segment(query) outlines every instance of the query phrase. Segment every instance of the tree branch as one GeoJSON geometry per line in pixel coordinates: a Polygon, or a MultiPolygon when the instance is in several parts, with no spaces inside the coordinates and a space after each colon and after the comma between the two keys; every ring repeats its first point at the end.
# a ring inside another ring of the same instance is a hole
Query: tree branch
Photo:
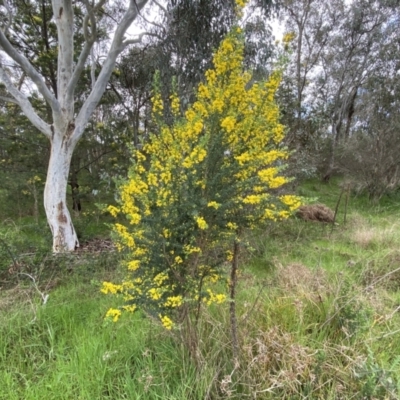
{"type": "Polygon", "coordinates": [[[0,79],[4,84],[6,88],[15,99],[15,101],[21,108],[24,113],[34,126],[40,130],[44,135],[50,139],[51,139],[52,133],[51,126],[41,119],[36,112],[27,97],[14,86],[8,75],[0,64],[0,79]]]}
{"type": "Polygon", "coordinates": [[[158,34],[150,32],[144,32],[140,34],[139,34],[137,38],[134,39],[124,40],[123,45],[125,49],[128,45],[140,43],[141,42],[143,37],[146,36],[150,36],[155,37],[159,39],[163,39],[158,34]]]}
{"type": "Polygon", "coordinates": [[[160,24],[159,24],[155,22],[150,21],[142,15],[141,14],[141,18],[147,23],[154,26],[159,28],[165,32],[165,27],[160,24]]]}
{"type": "Polygon", "coordinates": [[[149,0],[130,0],[130,4],[128,9],[124,15],[117,28],[109,51],[95,84],[89,96],[84,103],[76,119],[76,127],[80,127],[80,129],[75,129],[74,135],[76,140],[79,140],[83,133],[84,128],[102,96],[106,88],[107,83],[112,73],[117,58],[126,46],[124,43],[124,36],[128,28],[137,17],[140,11],[149,0]]]}
{"type": "Polygon", "coordinates": [[[153,3],[157,5],[165,14],[169,14],[166,8],[161,5],[157,0],[153,0],[153,3]]]}
{"type": "Polygon", "coordinates": [[[12,23],[12,15],[10,5],[9,5],[7,0],[3,0],[3,5],[6,9],[7,13],[7,22],[4,28],[3,29],[4,33],[7,34],[10,27],[12,23]]]}
{"type": "Polygon", "coordinates": [[[74,93],[77,83],[84,69],[87,60],[92,51],[93,46],[97,38],[97,25],[96,21],[95,14],[104,4],[107,0],[100,0],[96,5],[92,7],[87,0],[84,1],[86,7],[87,13],[83,22],[83,28],[85,40],[85,43],[81,52],[79,56],[78,61],[75,67],[74,71],[68,84],[66,95],[66,101],[69,102],[73,101],[74,93]],[[91,24],[91,30],[89,34],[88,24],[89,19],[91,24]]]}
{"type": "MultiPolygon", "coordinates": [[[[54,95],[50,91],[43,80],[41,76],[27,59],[27,58],[18,52],[11,44],[6,37],[3,31],[0,30],[0,46],[4,52],[18,64],[22,68],[26,75],[30,77],[46,101],[51,107],[54,112],[60,112],[60,107],[59,103],[54,95]]],[[[6,72],[3,70],[4,74],[6,72]]]]}
{"type": "Polygon", "coordinates": [[[19,105],[18,101],[13,98],[2,96],[0,96],[0,100],[7,102],[9,102],[19,105]]]}
{"type": "Polygon", "coordinates": [[[70,80],[69,79],[68,85],[66,91],[66,101],[73,102],[74,93],[77,83],[85,66],[85,64],[90,54],[94,41],[86,41],[80,54],[75,68],[70,80]]]}
{"type": "Polygon", "coordinates": [[[69,101],[66,96],[68,83],[71,78],[73,70],[74,37],[73,5],[71,0],[52,0],[53,16],[55,20],[57,28],[58,46],[58,58],[57,85],[58,97],[61,107],[62,113],[70,118],[73,113],[74,103],[69,101]]]}

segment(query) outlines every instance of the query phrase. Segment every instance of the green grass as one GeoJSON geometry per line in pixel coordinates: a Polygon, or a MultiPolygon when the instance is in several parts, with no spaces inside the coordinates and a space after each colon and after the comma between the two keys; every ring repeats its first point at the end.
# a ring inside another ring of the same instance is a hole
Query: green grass
{"type": "MultiPolygon", "coordinates": [[[[49,236],[44,222],[37,226],[29,220],[3,224],[0,231],[3,246],[0,257],[0,399],[178,399],[367,399],[398,399],[400,394],[400,272],[395,272],[400,266],[400,199],[392,196],[373,206],[364,197],[351,195],[344,224],[344,199],[342,199],[335,227],[293,219],[248,234],[248,246],[244,247],[237,299],[240,351],[238,364],[232,359],[228,304],[205,311],[199,325],[199,343],[195,357],[190,357],[177,332],[169,333],[141,314],[123,316],[118,323],[104,323],[103,315],[113,302],[98,291],[102,280],[116,280],[121,273],[118,266],[121,255],[116,252],[53,257],[49,252],[49,236]],[[18,264],[16,271],[9,270],[15,260],[18,264]],[[50,295],[44,305],[41,295],[50,295]]],[[[335,208],[340,192],[339,181],[324,186],[317,182],[308,182],[299,188],[301,194],[335,208]]],[[[77,222],[84,238],[103,237],[107,234],[98,216],[88,215],[77,222]]]]}
{"type": "Polygon", "coordinates": [[[41,304],[37,295],[26,287],[15,288],[11,294],[19,299],[13,304],[1,304],[0,335],[1,350],[0,399],[108,399],[187,398],[196,385],[196,372],[185,357],[177,358],[175,345],[160,329],[153,326],[139,314],[132,318],[124,317],[119,324],[103,323],[104,312],[108,307],[109,299],[99,293],[97,285],[72,280],[51,292],[46,306],[41,304]]]}

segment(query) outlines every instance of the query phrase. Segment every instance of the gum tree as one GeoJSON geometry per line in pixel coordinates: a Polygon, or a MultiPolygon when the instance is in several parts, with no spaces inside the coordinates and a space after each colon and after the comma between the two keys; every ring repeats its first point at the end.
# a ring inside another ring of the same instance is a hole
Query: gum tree
{"type": "Polygon", "coordinates": [[[78,107],[76,91],[81,76],[90,61],[94,46],[100,39],[98,24],[105,12],[107,0],[74,2],[71,0],[51,0],[53,16],[50,22],[55,26],[57,40],[54,49],[57,55],[57,69],[54,77],[44,76],[24,52],[12,40],[17,36],[12,24],[16,5],[3,0],[1,9],[2,23],[0,31],[0,80],[4,85],[9,95],[1,100],[16,103],[34,126],[48,138],[51,144],[51,150],[44,195],[44,203],[47,219],[53,235],[53,252],[72,251],[80,245],[66,203],[66,192],[72,154],[105,90],[119,54],[130,44],[141,39],[127,40],[124,34],[149,0],[131,0],[119,5],[116,29],[97,77],[92,68],[92,87],[85,99],[80,98],[78,107]],[[28,94],[16,80],[14,75],[15,67],[22,70],[23,79],[31,90],[37,90],[45,101],[51,111],[45,117],[33,105],[28,94]],[[75,48],[74,34],[83,34],[85,40],[79,49],[75,48]],[[77,19],[76,14],[83,17],[77,19]]]}

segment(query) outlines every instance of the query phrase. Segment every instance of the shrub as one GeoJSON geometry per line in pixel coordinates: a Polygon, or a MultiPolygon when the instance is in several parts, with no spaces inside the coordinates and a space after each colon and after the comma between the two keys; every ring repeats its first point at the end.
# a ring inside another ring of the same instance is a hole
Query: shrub
{"type": "MultiPolygon", "coordinates": [[[[279,110],[274,98],[280,79],[280,71],[273,72],[268,81],[254,83],[250,72],[243,72],[243,36],[240,28],[235,26],[225,38],[214,56],[214,68],[206,72],[206,81],[198,86],[196,101],[181,116],[179,100],[175,93],[171,95],[171,106],[175,119],[172,127],[163,122],[163,105],[157,76],[154,84],[153,115],[157,128],[142,150],[134,150],[128,179],[119,186],[119,207],[109,206],[108,211],[115,216],[122,213],[128,223],[115,225],[118,249],[128,249],[128,257],[125,263],[128,273],[126,279],[119,284],[104,282],[102,292],[122,295],[127,303],[121,308],[133,312],[139,307],[158,320],[170,331],[176,324],[191,326],[192,317],[197,320],[202,306],[222,302],[226,299],[224,283],[229,285],[232,312],[238,255],[241,242],[241,233],[246,228],[254,228],[266,221],[285,219],[301,204],[296,196],[279,194],[275,191],[290,180],[281,174],[289,153],[280,144],[284,135],[284,128],[279,122],[279,110]],[[226,263],[232,263],[230,278],[224,279],[226,263]]],[[[121,313],[121,309],[110,309],[106,315],[117,321],[121,313]]]]}

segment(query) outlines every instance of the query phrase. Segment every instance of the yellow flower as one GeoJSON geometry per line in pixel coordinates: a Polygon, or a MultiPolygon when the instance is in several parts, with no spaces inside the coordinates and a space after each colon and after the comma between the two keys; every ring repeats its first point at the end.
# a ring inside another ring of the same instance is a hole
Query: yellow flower
{"type": "Polygon", "coordinates": [[[132,313],[136,310],[137,310],[137,306],[134,304],[130,305],[127,305],[122,307],[124,310],[132,313]]]}
{"type": "Polygon", "coordinates": [[[152,100],[152,110],[155,115],[162,115],[163,106],[163,102],[160,94],[156,94],[151,100],[152,100]]]}
{"type": "Polygon", "coordinates": [[[288,206],[290,211],[292,212],[294,211],[301,206],[301,198],[297,197],[299,196],[289,195],[283,195],[285,196],[280,196],[279,198],[282,203],[288,206]]]}
{"type": "Polygon", "coordinates": [[[178,114],[179,116],[180,108],[180,102],[179,98],[175,92],[174,94],[170,96],[171,104],[171,108],[173,115],[177,116],[178,114]]]}
{"type": "Polygon", "coordinates": [[[112,318],[113,322],[117,322],[119,318],[121,315],[121,311],[118,309],[116,309],[110,308],[107,312],[105,316],[105,318],[112,318]]]}
{"type": "Polygon", "coordinates": [[[167,238],[171,237],[171,233],[168,229],[164,228],[163,231],[163,237],[166,238],[167,238]]]}
{"type": "Polygon", "coordinates": [[[221,123],[221,127],[226,129],[226,130],[229,134],[235,127],[236,121],[234,117],[228,116],[230,117],[226,117],[221,123]]]}
{"type": "Polygon", "coordinates": [[[202,252],[201,248],[196,246],[186,245],[184,245],[184,250],[185,254],[200,253],[202,252]]]}
{"type": "Polygon", "coordinates": [[[103,282],[103,285],[101,289],[99,290],[104,294],[116,294],[121,292],[123,288],[122,285],[114,284],[110,282],[103,282]]]}
{"type": "Polygon", "coordinates": [[[212,202],[208,202],[207,206],[210,207],[217,209],[222,205],[220,204],[215,201],[210,201],[212,202]]]}
{"type": "Polygon", "coordinates": [[[204,302],[209,306],[213,303],[221,304],[226,301],[226,295],[224,294],[215,294],[210,290],[212,289],[207,289],[208,297],[204,297],[203,299],[203,303],[204,302]]]}
{"type": "Polygon", "coordinates": [[[165,307],[169,307],[173,308],[181,306],[183,302],[182,296],[169,296],[164,304],[165,307]]]}
{"type": "Polygon", "coordinates": [[[287,44],[291,42],[295,37],[296,36],[294,32],[289,32],[285,33],[282,39],[282,42],[285,44],[287,44]]]}
{"type": "Polygon", "coordinates": [[[160,314],[159,313],[159,317],[163,326],[168,330],[171,330],[173,326],[173,323],[171,319],[167,316],[163,316],[160,314]]]}
{"type": "Polygon", "coordinates": [[[217,99],[213,101],[212,106],[212,111],[216,111],[222,113],[225,104],[221,99],[217,99]]]}
{"type": "Polygon", "coordinates": [[[236,223],[228,222],[226,225],[228,229],[235,230],[238,228],[238,227],[236,223]]]}
{"type": "Polygon", "coordinates": [[[238,7],[242,8],[245,7],[245,6],[247,2],[247,0],[235,0],[236,3],[238,7]]]}
{"type": "Polygon", "coordinates": [[[157,274],[153,279],[153,280],[156,284],[158,287],[162,286],[163,282],[167,280],[168,280],[168,275],[165,273],[164,272],[157,274]]]}
{"type": "Polygon", "coordinates": [[[174,261],[175,261],[176,264],[180,264],[184,262],[183,261],[181,257],[180,256],[176,256],[174,261]]]}
{"type": "Polygon", "coordinates": [[[265,196],[261,195],[248,195],[243,199],[243,203],[248,204],[259,204],[265,196]]]}
{"type": "Polygon", "coordinates": [[[162,294],[160,290],[161,289],[156,288],[152,288],[148,290],[148,294],[151,299],[155,300],[159,300],[161,298],[162,294]]]}
{"type": "Polygon", "coordinates": [[[120,209],[114,206],[111,206],[111,205],[107,207],[107,211],[114,217],[118,217],[117,216],[120,211],[120,209]]]}
{"type": "Polygon", "coordinates": [[[131,271],[135,271],[139,268],[140,262],[139,260],[135,260],[128,262],[128,270],[131,271]]]}
{"type": "Polygon", "coordinates": [[[208,228],[208,226],[206,222],[203,217],[197,217],[196,220],[197,224],[200,229],[204,230],[208,228]]]}

